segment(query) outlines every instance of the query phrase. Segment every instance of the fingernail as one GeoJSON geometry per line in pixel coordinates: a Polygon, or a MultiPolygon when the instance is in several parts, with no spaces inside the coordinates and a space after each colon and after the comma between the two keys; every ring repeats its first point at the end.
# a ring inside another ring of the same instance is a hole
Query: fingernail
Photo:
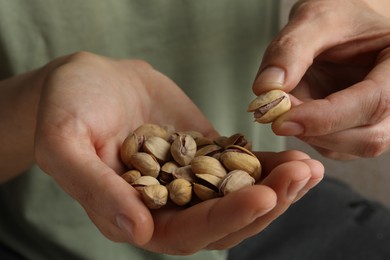
{"type": "Polygon", "coordinates": [[[298,194],[306,185],[310,178],[307,178],[301,181],[291,183],[287,191],[287,197],[293,201],[295,200],[298,194]]]}
{"type": "Polygon", "coordinates": [[[117,226],[121,229],[126,232],[127,235],[131,242],[132,240],[133,242],[133,225],[131,221],[125,216],[121,214],[116,217],[117,226]]]}
{"type": "Polygon", "coordinates": [[[255,85],[266,86],[270,86],[270,85],[274,87],[280,88],[284,85],[285,79],[285,71],[282,69],[278,67],[268,67],[262,71],[255,81],[255,85]]]}
{"type": "Polygon", "coordinates": [[[277,134],[285,136],[295,136],[302,135],[304,132],[304,127],[301,125],[295,122],[287,121],[283,121],[277,128],[277,134]]]}

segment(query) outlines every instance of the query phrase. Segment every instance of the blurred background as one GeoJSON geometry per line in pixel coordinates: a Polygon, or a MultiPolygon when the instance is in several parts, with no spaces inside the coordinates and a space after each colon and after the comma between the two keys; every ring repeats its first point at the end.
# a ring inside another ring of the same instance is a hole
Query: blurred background
{"type": "MultiPolygon", "coordinates": [[[[309,146],[296,138],[287,138],[287,145],[289,149],[296,149],[304,151],[322,162],[325,166],[326,175],[335,177],[346,182],[361,194],[367,197],[378,201],[390,207],[390,197],[388,193],[390,189],[390,152],[376,158],[362,159],[351,161],[338,161],[325,159],[309,146]]],[[[286,23],[289,11],[291,7],[296,0],[281,0],[281,27],[286,23]]]]}

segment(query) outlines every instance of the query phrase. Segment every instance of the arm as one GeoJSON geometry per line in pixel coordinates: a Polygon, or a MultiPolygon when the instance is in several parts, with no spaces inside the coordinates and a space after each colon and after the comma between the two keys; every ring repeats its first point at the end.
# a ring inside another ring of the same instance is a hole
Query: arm
{"type": "Polygon", "coordinates": [[[35,161],[34,156],[33,143],[35,131],[37,107],[38,107],[41,86],[43,81],[43,77],[41,71],[34,71],[10,79],[4,80],[0,82],[0,143],[0,158],[2,158],[0,164],[0,183],[16,176],[33,165],[35,161]]]}

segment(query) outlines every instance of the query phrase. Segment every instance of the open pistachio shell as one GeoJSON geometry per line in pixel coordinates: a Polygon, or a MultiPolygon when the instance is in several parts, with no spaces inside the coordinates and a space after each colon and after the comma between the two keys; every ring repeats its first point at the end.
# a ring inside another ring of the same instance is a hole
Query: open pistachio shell
{"type": "Polygon", "coordinates": [[[262,123],[269,123],[273,121],[278,117],[289,110],[291,106],[290,98],[289,98],[288,94],[281,90],[272,90],[261,95],[260,95],[251,102],[248,107],[247,112],[254,112],[255,121],[262,123]]]}
{"type": "Polygon", "coordinates": [[[258,159],[253,153],[246,149],[240,146],[232,145],[227,147],[227,148],[221,155],[220,159],[222,163],[229,171],[238,170],[242,170],[247,172],[256,180],[260,179],[261,171],[261,165],[258,159]]]}
{"type": "Polygon", "coordinates": [[[191,163],[191,167],[192,171],[196,174],[207,174],[214,175],[218,177],[224,177],[227,173],[226,169],[224,167],[221,162],[217,159],[209,156],[198,156],[193,159],[191,163]]]}

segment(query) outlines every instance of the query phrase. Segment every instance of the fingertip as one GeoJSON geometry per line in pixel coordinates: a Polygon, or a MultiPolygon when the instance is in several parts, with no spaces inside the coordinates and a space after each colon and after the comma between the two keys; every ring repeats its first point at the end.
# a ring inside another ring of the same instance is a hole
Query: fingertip
{"type": "Polygon", "coordinates": [[[254,82],[252,87],[253,91],[256,95],[259,95],[264,92],[275,89],[283,89],[285,81],[285,77],[286,73],[284,69],[276,66],[271,66],[264,69],[260,72],[258,74],[254,82]]]}
{"type": "Polygon", "coordinates": [[[224,196],[230,200],[231,205],[236,205],[235,211],[242,212],[239,214],[246,214],[251,217],[248,223],[252,222],[259,217],[264,215],[275,207],[277,203],[277,196],[273,189],[267,186],[263,185],[255,185],[248,187],[244,188],[224,196]]]}

